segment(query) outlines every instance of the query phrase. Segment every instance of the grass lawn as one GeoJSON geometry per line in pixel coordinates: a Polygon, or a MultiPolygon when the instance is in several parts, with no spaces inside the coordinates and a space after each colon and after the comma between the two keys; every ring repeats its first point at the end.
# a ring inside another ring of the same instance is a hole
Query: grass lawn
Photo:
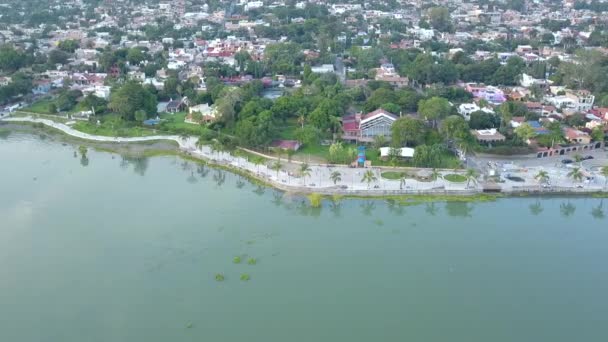
{"type": "Polygon", "coordinates": [[[311,157],[315,157],[320,158],[327,161],[329,157],[329,146],[315,145],[304,145],[293,155],[299,157],[298,159],[306,158],[310,156],[311,157]]]}
{"type": "Polygon", "coordinates": [[[50,104],[54,103],[54,101],[50,99],[44,99],[38,101],[27,107],[23,109],[23,111],[36,113],[43,114],[51,114],[49,110],[49,108],[50,104]]]}
{"type": "Polygon", "coordinates": [[[118,115],[112,114],[108,114],[100,117],[101,124],[99,126],[88,121],[77,121],[72,127],[77,130],[85,133],[104,136],[123,137],[139,137],[155,135],[159,135],[160,133],[152,129],[148,128],[130,125],[119,119],[118,115]]]}
{"type": "Polygon", "coordinates": [[[185,133],[191,135],[199,136],[205,128],[203,126],[184,122],[187,112],[179,112],[174,114],[166,113],[160,116],[162,120],[163,120],[159,126],[159,129],[176,134],[181,134],[185,133]]]}
{"type": "Polygon", "coordinates": [[[404,172],[387,171],[388,172],[382,172],[381,175],[382,178],[393,180],[398,180],[402,178],[404,174],[404,172]]]}
{"type": "Polygon", "coordinates": [[[466,182],[467,178],[465,176],[458,174],[449,174],[442,177],[449,182],[460,183],[466,182]]]}

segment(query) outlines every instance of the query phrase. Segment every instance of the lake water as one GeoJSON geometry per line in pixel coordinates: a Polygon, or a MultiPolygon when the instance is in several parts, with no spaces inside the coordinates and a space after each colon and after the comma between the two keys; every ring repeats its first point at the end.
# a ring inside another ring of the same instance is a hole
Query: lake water
{"type": "Polygon", "coordinates": [[[491,203],[441,203],[400,208],[384,201],[343,200],[340,206],[313,210],[301,204],[302,199],[250,184],[235,175],[185,162],[176,157],[125,159],[113,154],[89,151],[87,161],[74,156],[75,147],[33,135],[14,133],[0,141],[0,341],[73,341],[149,341],[442,341],[607,341],[608,333],[608,219],[604,218],[601,199],[504,199],[491,203]],[[234,256],[244,256],[242,264],[233,264],[234,256]],[[257,265],[247,265],[249,256],[257,259],[257,265]],[[223,283],[215,280],[217,272],[225,276],[223,283]],[[248,282],[239,280],[244,273],[251,275],[248,282]]]}

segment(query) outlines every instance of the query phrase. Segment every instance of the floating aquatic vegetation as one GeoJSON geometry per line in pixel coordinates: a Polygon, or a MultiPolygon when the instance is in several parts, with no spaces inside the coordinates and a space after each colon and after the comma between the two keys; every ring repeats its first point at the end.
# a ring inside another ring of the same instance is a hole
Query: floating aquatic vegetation
{"type": "Polygon", "coordinates": [[[250,265],[255,265],[257,263],[257,259],[253,258],[249,258],[247,262],[250,265]]]}
{"type": "Polygon", "coordinates": [[[239,256],[235,256],[233,259],[233,263],[238,264],[242,263],[241,262],[241,257],[239,256]]]}
{"type": "Polygon", "coordinates": [[[222,280],[223,282],[225,278],[223,274],[219,273],[215,275],[215,280],[221,282],[222,280]]]}
{"type": "Polygon", "coordinates": [[[250,279],[250,275],[248,274],[242,274],[240,277],[241,281],[249,281],[250,279]]]}

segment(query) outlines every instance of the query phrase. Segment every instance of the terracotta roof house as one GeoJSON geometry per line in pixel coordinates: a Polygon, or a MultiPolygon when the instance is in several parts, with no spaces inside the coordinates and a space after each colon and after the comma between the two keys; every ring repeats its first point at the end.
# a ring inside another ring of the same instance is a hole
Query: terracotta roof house
{"type": "Polygon", "coordinates": [[[579,130],[577,130],[573,128],[565,128],[564,131],[564,135],[566,139],[573,143],[582,144],[589,144],[591,141],[591,137],[586,133],[579,130]]]}

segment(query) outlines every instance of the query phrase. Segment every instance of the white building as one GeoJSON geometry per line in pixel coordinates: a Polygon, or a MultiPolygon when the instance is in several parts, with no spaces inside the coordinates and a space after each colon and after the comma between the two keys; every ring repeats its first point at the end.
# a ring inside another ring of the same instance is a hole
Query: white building
{"type": "Polygon", "coordinates": [[[260,8],[264,6],[264,3],[261,1],[252,1],[245,4],[244,9],[246,11],[248,11],[254,9],[260,8]]]}
{"type": "Polygon", "coordinates": [[[332,64],[324,64],[320,66],[315,66],[311,67],[311,71],[314,73],[318,73],[322,74],[327,73],[333,73],[335,72],[334,67],[332,64]]]}
{"type": "Polygon", "coordinates": [[[466,121],[470,120],[470,117],[471,113],[478,111],[482,111],[487,113],[490,114],[494,114],[493,110],[489,108],[481,108],[475,103],[462,103],[458,108],[458,113],[465,118],[466,121]]]}

